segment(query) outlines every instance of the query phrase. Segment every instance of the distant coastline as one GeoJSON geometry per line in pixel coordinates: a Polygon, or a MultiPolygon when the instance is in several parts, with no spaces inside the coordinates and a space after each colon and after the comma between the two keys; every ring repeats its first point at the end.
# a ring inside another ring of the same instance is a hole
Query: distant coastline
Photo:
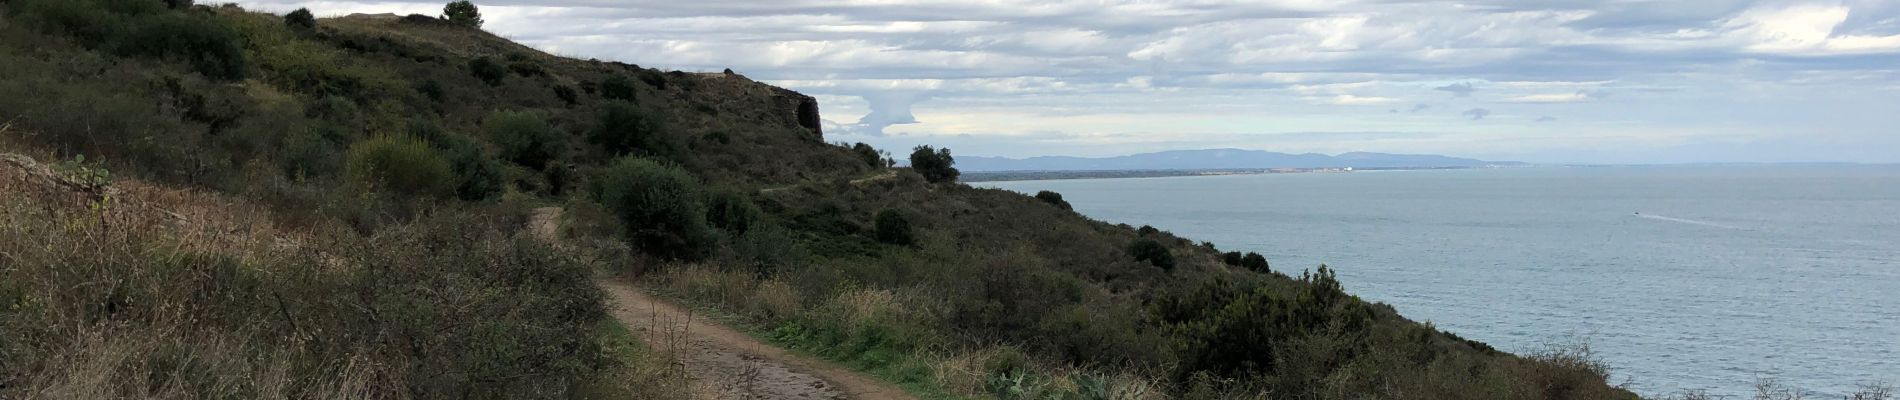
{"type": "Polygon", "coordinates": [[[964,172],[959,179],[965,182],[992,182],[1015,181],[1131,178],[1145,178],[1199,176],[1254,175],[1265,174],[1322,173],[1342,173],[1368,171],[1429,170],[1442,170],[1498,168],[1494,166],[1478,167],[1456,166],[1436,167],[1305,168],[1259,168],[1237,169],[1160,169],[1138,170],[1048,170],[964,172]]]}

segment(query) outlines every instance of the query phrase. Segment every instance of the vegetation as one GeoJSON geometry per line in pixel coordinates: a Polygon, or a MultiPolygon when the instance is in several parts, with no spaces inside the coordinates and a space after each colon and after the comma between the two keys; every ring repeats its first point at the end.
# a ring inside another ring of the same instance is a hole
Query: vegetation
{"type": "Polygon", "coordinates": [[[960,173],[954,166],[955,162],[948,148],[936,149],[931,146],[925,145],[916,147],[910,156],[911,168],[925,177],[926,180],[932,183],[955,182],[960,173]]]}
{"type": "Polygon", "coordinates": [[[708,255],[715,240],[706,223],[706,208],[702,200],[698,182],[689,173],[678,167],[643,158],[629,156],[620,159],[607,169],[598,189],[598,198],[619,219],[625,230],[624,235],[639,251],[665,258],[695,260],[708,255]]]}
{"type": "Polygon", "coordinates": [[[345,172],[349,181],[367,188],[391,191],[414,196],[440,196],[450,194],[456,182],[450,163],[427,144],[418,139],[390,136],[380,136],[351,145],[345,163],[345,172]]]}
{"type": "MultiPolygon", "coordinates": [[[[911,170],[881,171],[875,148],[826,144],[784,100],[810,98],[748,81],[549,56],[431,18],[331,18],[313,35],[288,19],[226,7],[167,8],[165,2],[132,0],[5,0],[0,15],[0,148],[49,160],[87,158],[66,180],[100,184],[42,184],[0,164],[0,353],[0,398],[497,397],[681,398],[679,379],[607,321],[590,270],[612,267],[647,285],[741,317],[779,343],[831,358],[930,394],[1023,398],[1620,398],[1585,352],[1506,354],[1405,319],[1386,306],[1347,296],[1328,268],[1297,278],[1266,270],[1264,257],[1227,256],[1155,228],[1131,229],[1068,212],[1058,194],[1034,197],[961,185],[949,150],[922,146],[910,155],[911,170]],[[562,246],[545,246],[525,233],[534,206],[563,205],[562,246]]],[[[447,8],[442,19],[478,28],[479,12],[447,8]]]]}
{"type": "Polygon", "coordinates": [[[744,193],[729,189],[711,191],[708,197],[708,211],[706,219],[711,225],[736,235],[742,235],[746,233],[754,226],[759,224],[762,212],[758,206],[744,193]]]}
{"type": "Polygon", "coordinates": [[[874,231],[877,241],[888,244],[907,246],[913,244],[915,240],[913,231],[908,219],[902,212],[894,209],[887,209],[879,211],[875,218],[874,231]]]}
{"type": "Polygon", "coordinates": [[[1131,242],[1127,248],[1127,253],[1136,260],[1146,262],[1156,267],[1172,270],[1176,264],[1171,250],[1154,239],[1143,238],[1131,242]]]}
{"type": "Polygon", "coordinates": [[[589,135],[590,142],[614,155],[634,154],[650,156],[670,156],[674,151],[674,145],[668,140],[669,136],[663,135],[656,119],[634,104],[624,101],[610,101],[604,107],[597,125],[589,135]]]}
{"type": "Polygon", "coordinates": [[[483,120],[482,126],[488,137],[498,148],[501,157],[521,166],[538,169],[561,156],[564,147],[562,134],[555,131],[541,113],[529,111],[497,111],[483,120]]]}
{"type": "Polygon", "coordinates": [[[1060,193],[1045,190],[1043,191],[1039,191],[1034,197],[1059,208],[1066,211],[1072,210],[1071,204],[1065,200],[1060,193]]]}
{"type": "Polygon", "coordinates": [[[441,18],[455,25],[475,29],[480,29],[484,22],[480,14],[478,7],[469,1],[465,0],[459,0],[448,3],[445,7],[441,18]]]}
{"type": "Polygon", "coordinates": [[[285,15],[284,19],[287,26],[297,31],[304,32],[313,32],[316,28],[316,20],[313,14],[306,8],[300,8],[285,15]]]}

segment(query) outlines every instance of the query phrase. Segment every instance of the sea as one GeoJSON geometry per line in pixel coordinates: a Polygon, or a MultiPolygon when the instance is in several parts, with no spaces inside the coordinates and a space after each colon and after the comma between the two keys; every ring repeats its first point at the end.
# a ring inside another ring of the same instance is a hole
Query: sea
{"type": "Polygon", "coordinates": [[[1761,379],[1771,379],[1819,398],[1838,398],[1864,384],[1900,384],[1900,166],[1830,165],[1749,165],[1727,166],[1539,167],[990,182],[973,184],[1028,193],[1056,190],[1083,215],[1110,222],[1153,226],[1196,241],[1212,241],[1221,249],[1262,252],[1275,270],[1294,275],[1323,264],[1335,269],[1349,293],[1395,306],[1404,316],[1519,354],[1553,345],[1585,343],[1612,368],[1612,380],[1644,395],[1678,394],[1685,390],[1748,399],[1761,379]]]}

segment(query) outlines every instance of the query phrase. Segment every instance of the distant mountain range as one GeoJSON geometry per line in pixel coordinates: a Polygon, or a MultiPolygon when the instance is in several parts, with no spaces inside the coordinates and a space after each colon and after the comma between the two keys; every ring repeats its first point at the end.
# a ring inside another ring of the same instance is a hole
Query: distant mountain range
{"type": "Polygon", "coordinates": [[[1021,159],[998,157],[962,156],[956,158],[956,168],[972,172],[995,171],[1068,171],[1091,170],[1193,170],[1291,168],[1443,168],[1526,165],[1525,163],[1490,161],[1434,155],[1422,155],[1357,152],[1329,155],[1315,153],[1293,154],[1256,150],[1232,149],[1206,149],[1168,151],[1099,158],[1059,156],[1044,156],[1021,159]]]}

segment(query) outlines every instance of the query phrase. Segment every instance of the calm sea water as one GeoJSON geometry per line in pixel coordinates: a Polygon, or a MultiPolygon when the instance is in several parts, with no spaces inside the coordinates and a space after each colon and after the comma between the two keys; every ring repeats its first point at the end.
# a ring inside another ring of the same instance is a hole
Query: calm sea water
{"type": "Polygon", "coordinates": [[[1865,382],[1900,382],[1900,166],[1735,167],[1599,167],[1331,173],[979,183],[1022,192],[1057,190],[1081,213],[1110,222],[1152,225],[1197,240],[1212,241],[1225,250],[1261,251],[1278,271],[1297,271],[1324,263],[1335,268],[1348,290],[1367,299],[1392,304],[1409,317],[1508,350],[1521,351],[1584,338],[1615,368],[1616,380],[1632,379],[1637,393],[1660,394],[1695,388],[1732,396],[1751,392],[1756,379],[1767,376],[1831,398],[1865,382]]]}

